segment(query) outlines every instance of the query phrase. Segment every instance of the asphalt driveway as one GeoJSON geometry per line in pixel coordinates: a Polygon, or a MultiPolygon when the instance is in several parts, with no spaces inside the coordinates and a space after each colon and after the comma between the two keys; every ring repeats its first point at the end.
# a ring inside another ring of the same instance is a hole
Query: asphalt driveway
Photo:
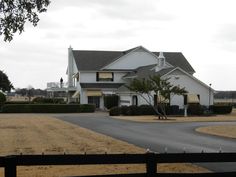
{"type": "MultiPolygon", "coordinates": [[[[195,131],[196,128],[204,126],[226,124],[236,124],[236,122],[203,122],[181,123],[145,123],[133,122],[122,120],[115,119],[111,118],[105,114],[65,114],[55,116],[60,119],[103,134],[125,141],[144,148],[149,149],[156,152],[172,152],[176,153],[185,151],[188,152],[217,152],[220,150],[224,152],[236,152],[236,140],[234,139],[202,134],[195,131]]],[[[230,163],[223,163],[226,165],[212,164],[206,164],[202,165],[212,170],[217,171],[221,171],[236,170],[236,164],[230,163]]]]}

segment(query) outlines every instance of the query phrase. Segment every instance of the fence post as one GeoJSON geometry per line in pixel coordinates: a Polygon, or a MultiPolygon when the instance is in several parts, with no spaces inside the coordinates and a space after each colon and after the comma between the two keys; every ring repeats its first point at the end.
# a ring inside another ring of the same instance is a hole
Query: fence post
{"type": "Polygon", "coordinates": [[[4,174],[5,172],[5,177],[16,177],[16,157],[14,156],[6,156],[5,159],[5,168],[4,172],[5,170],[4,174]]]}
{"type": "Polygon", "coordinates": [[[146,171],[147,177],[151,177],[156,175],[157,171],[157,164],[155,158],[155,153],[151,152],[147,152],[146,154],[147,158],[146,167],[146,171]]]}

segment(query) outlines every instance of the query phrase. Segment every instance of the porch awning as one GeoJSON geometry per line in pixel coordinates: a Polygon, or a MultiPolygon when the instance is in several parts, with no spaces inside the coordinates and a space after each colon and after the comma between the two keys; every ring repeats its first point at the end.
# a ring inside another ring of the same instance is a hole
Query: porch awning
{"type": "Polygon", "coordinates": [[[87,92],[87,96],[102,96],[102,92],[99,90],[88,90],[87,92]]]}
{"type": "Polygon", "coordinates": [[[112,78],[112,73],[110,72],[99,72],[99,78],[107,79],[108,78],[112,78]]]}
{"type": "Polygon", "coordinates": [[[190,103],[199,103],[200,101],[197,95],[195,94],[188,94],[187,97],[187,102],[190,103]]]}
{"type": "Polygon", "coordinates": [[[72,98],[78,98],[80,96],[80,92],[78,91],[76,91],[72,96],[72,98]]]}
{"type": "Polygon", "coordinates": [[[103,91],[102,93],[105,95],[111,95],[115,93],[112,91],[103,91]]]}
{"type": "Polygon", "coordinates": [[[162,102],[163,103],[169,103],[169,99],[165,99],[162,95],[159,95],[159,99],[157,98],[158,103],[162,102]]]}

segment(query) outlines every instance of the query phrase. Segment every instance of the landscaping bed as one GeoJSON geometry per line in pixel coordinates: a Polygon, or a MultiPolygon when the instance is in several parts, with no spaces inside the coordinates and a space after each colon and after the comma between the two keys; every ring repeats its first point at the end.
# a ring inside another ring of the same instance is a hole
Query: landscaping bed
{"type": "Polygon", "coordinates": [[[94,112],[95,110],[95,105],[89,104],[6,104],[2,106],[2,112],[5,113],[73,113],[90,112],[94,112]]]}
{"type": "Polygon", "coordinates": [[[168,123],[173,122],[217,122],[232,121],[236,121],[236,109],[233,109],[231,113],[232,114],[221,115],[203,116],[190,116],[186,117],[180,116],[167,116],[167,119],[158,119],[158,116],[151,115],[147,115],[129,116],[112,116],[112,118],[120,119],[125,120],[139,122],[164,122],[168,123]]]}
{"type": "Polygon", "coordinates": [[[213,135],[225,137],[230,138],[235,138],[236,140],[236,125],[219,125],[217,126],[210,126],[197,128],[196,131],[199,132],[213,135]]]}

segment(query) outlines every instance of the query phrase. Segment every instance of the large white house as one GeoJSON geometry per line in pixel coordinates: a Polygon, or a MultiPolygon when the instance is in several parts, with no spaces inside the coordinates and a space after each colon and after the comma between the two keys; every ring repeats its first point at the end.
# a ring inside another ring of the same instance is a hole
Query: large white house
{"type": "MultiPolygon", "coordinates": [[[[68,65],[67,69],[68,81],[67,91],[68,91],[68,102],[79,100],[81,104],[86,104],[90,103],[95,104],[97,108],[104,109],[104,96],[106,95],[115,94],[119,96],[119,105],[138,105],[147,104],[143,98],[135,93],[128,90],[124,85],[129,83],[134,78],[140,78],[147,77],[150,75],[159,75],[163,78],[169,78],[172,85],[183,87],[189,92],[185,97],[175,95],[171,97],[170,104],[173,105],[177,105],[182,109],[186,103],[199,103],[206,106],[213,104],[213,89],[196,78],[193,75],[195,71],[183,55],[182,53],[176,52],[152,52],[141,46],[139,46],[125,51],[105,51],[83,50],[74,50],[70,47],[68,50],[68,65]]],[[[154,105],[155,100],[153,100],[154,105]]]]}

